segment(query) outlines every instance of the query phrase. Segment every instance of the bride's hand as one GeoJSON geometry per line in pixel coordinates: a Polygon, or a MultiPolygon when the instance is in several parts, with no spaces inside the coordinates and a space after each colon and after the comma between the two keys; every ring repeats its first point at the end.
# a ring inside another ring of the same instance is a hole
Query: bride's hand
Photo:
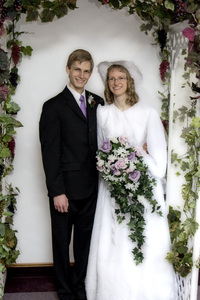
{"type": "Polygon", "coordinates": [[[145,151],[148,155],[147,143],[145,142],[143,145],[143,150],[145,150],[145,151]]]}

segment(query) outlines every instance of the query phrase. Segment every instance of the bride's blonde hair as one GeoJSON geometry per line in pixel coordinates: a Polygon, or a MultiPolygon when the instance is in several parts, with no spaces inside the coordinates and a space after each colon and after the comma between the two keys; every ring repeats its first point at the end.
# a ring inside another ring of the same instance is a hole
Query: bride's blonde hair
{"type": "Polygon", "coordinates": [[[130,74],[126,68],[124,66],[116,64],[112,64],[107,70],[106,78],[105,83],[105,88],[104,93],[106,101],[108,104],[112,104],[114,101],[114,96],[112,92],[110,91],[108,83],[109,75],[110,71],[114,69],[116,69],[120,71],[120,72],[124,72],[126,74],[127,82],[127,88],[126,93],[127,97],[125,102],[131,106],[132,106],[138,102],[139,101],[139,97],[136,92],[135,89],[135,85],[134,80],[130,75],[130,74]]]}

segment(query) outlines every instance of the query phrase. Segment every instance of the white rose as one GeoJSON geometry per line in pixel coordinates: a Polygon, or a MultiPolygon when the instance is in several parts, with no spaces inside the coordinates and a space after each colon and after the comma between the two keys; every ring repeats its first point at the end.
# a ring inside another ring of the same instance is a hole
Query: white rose
{"type": "Polygon", "coordinates": [[[104,165],[104,160],[100,160],[102,159],[98,160],[97,164],[100,168],[101,167],[104,165]]]}
{"type": "Polygon", "coordinates": [[[118,139],[116,137],[112,137],[114,138],[111,138],[111,141],[114,143],[118,143],[118,139]]]}

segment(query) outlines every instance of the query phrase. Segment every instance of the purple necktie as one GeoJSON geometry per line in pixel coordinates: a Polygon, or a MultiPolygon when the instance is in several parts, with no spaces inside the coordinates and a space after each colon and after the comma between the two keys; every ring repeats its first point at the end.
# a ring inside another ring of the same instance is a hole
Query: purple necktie
{"type": "Polygon", "coordinates": [[[81,95],[80,99],[79,99],[81,103],[80,106],[81,109],[85,117],[86,117],[86,109],[84,97],[85,96],[81,95]]]}

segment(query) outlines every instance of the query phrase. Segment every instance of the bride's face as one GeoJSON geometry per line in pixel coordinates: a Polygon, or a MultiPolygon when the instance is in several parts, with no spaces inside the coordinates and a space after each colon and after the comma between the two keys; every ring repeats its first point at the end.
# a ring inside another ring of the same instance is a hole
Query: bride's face
{"type": "Polygon", "coordinates": [[[118,70],[119,69],[111,69],[109,73],[108,80],[108,85],[110,90],[113,94],[114,96],[118,97],[124,95],[124,96],[126,95],[127,87],[127,80],[126,73],[118,70]]]}

